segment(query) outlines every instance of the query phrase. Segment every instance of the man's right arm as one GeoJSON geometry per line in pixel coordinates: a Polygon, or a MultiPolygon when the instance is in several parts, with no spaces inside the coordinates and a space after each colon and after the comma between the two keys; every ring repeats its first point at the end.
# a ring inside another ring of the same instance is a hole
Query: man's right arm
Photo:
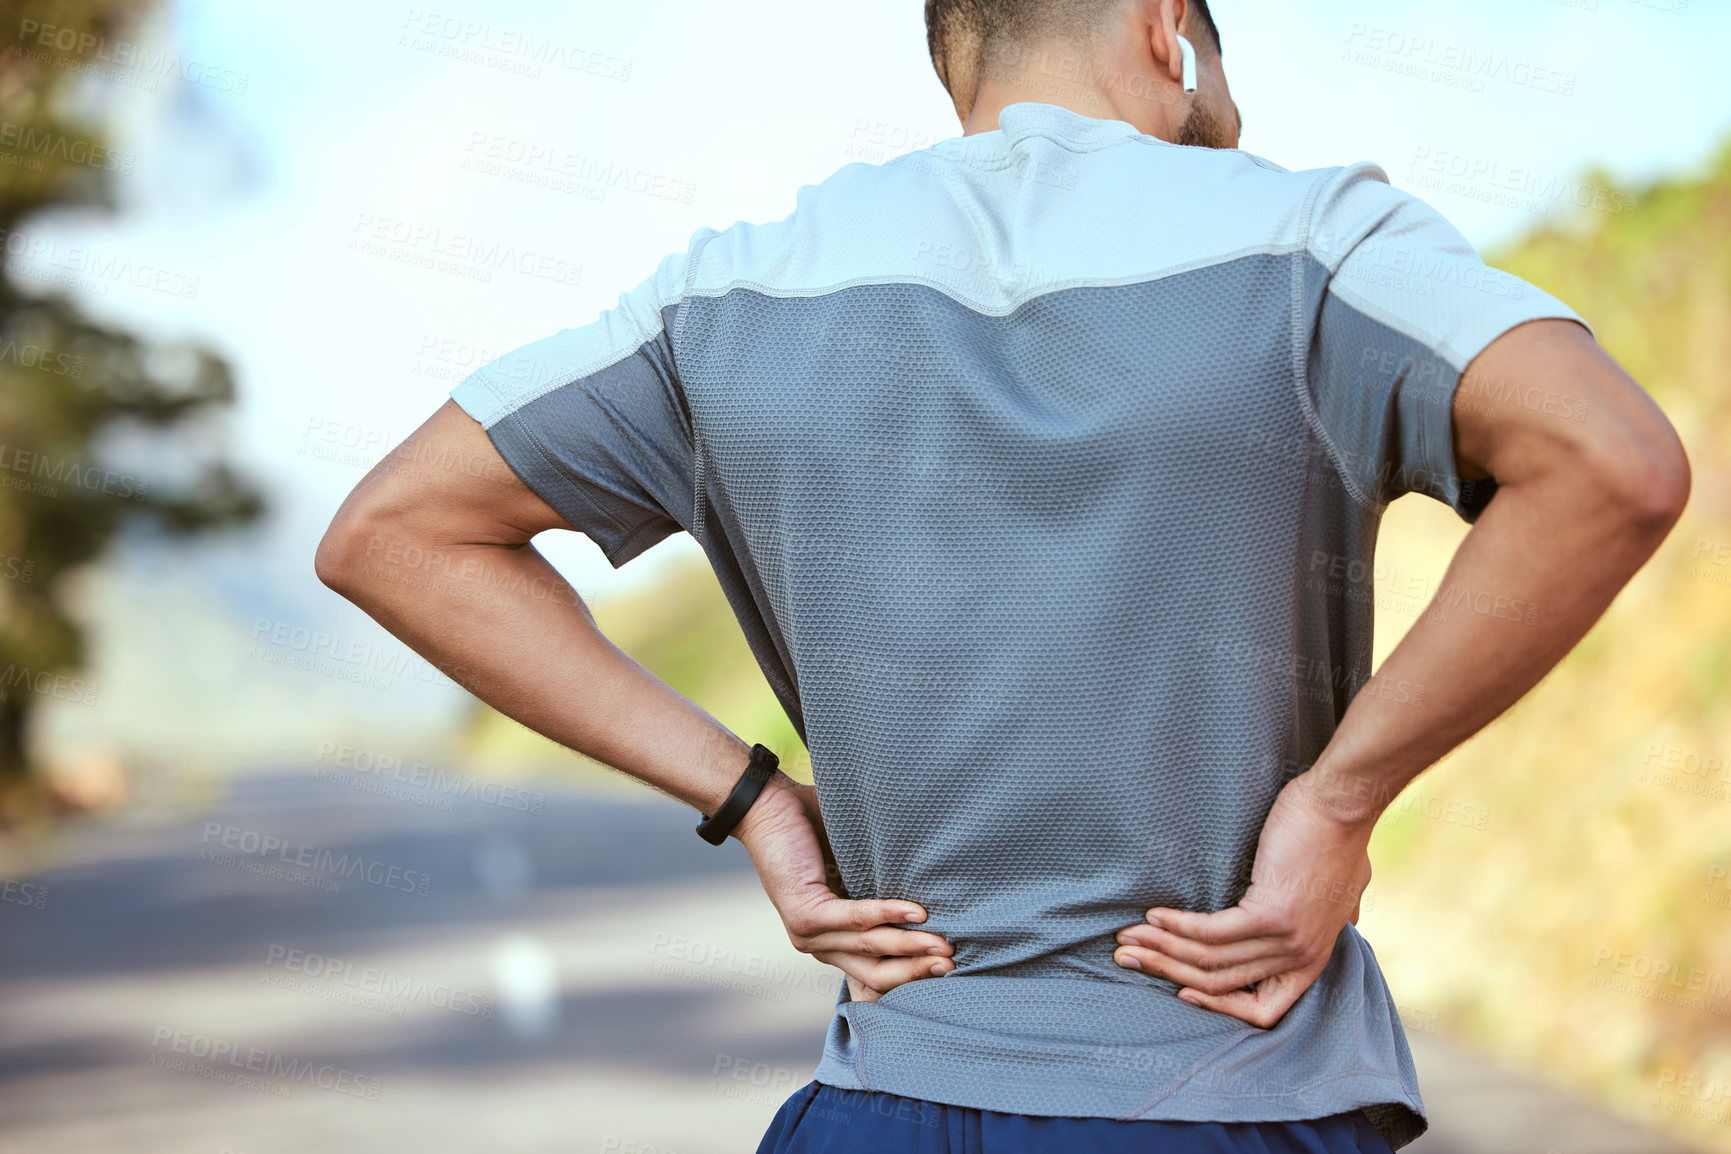
{"type": "Polygon", "coordinates": [[[1455,460],[1461,478],[1495,477],[1498,489],[1456,552],[1432,604],[1452,604],[1467,590],[1490,611],[1423,613],[1350,706],[1315,764],[1288,783],[1274,805],[1260,840],[1250,889],[1239,906],[1213,913],[1151,909],[1148,924],[1120,931],[1121,959],[1185,985],[1185,1000],[1271,1027],[1321,972],[1370,872],[1366,848],[1377,817],[1414,777],[1518,701],[1577,643],[1660,544],[1682,513],[1691,486],[1688,461],[1674,429],[1648,395],[1573,321],[1545,318],[1518,325],[1489,344],[1469,366],[1452,400],[1455,460]],[[1587,419],[1571,420],[1522,400],[1548,394],[1584,400],[1587,419]],[[1402,682],[1424,686],[1422,697],[1376,691],[1402,682]],[[1294,874],[1316,885],[1292,886],[1294,874]]]}
{"type": "Polygon", "coordinates": [[[1370,825],[1414,777],[1509,708],[1576,645],[1669,533],[1687,502],[1691,480],[1688,461],[1676,433],[1655,403],[1578,324],[1554,318],[1521,325],[1490,344],[1469,367],[1453,403],[1456,459],[1462,478],[1493,476],[1498,490],[1456,552],[1432,604],[1456,604],[1470,590],[1477,612],[1423,613],[1376,673],[1380,682],[1424,685],[1419,703],[1402,702],[1398,694],[1358,693],[1310,774],[1313,802],[1344,823],[1370,825]],[[1521,401],[1545,394],[1583,399],[1587,418],[1573,421],[1521,401]],[[1521,612],[1494,611],[1520,604],[1521,612]]]}

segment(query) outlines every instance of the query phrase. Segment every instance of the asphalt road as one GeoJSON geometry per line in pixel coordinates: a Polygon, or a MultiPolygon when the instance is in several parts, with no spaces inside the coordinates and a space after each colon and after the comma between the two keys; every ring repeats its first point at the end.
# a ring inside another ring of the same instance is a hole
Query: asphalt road
{"type": "MultiPolygon", "coordinates": [[[[840,975],[792,951],[737,842],[713,849],[692,835],[693,814],[666,800],[572,793],[534,799],[490,788],[456,796],[410,786],[389,797],[355,787],[387,784],[360,774],[338,782],[300,773],[243,779],[217,808],[194,817],[146,813],[78,824],[52,843],[47,868],[24,876],[16,856],[0,872],[13,879],[0,902],[0,1152],[278,1154],[313,1152],[750,1154],[781,1100],[811,1077],[840,975]]],[[[1680,1147],[1511,1070],[1502,1070],[1423,1031],[1409,1030],[1433,1127],[1410,1154],[1684,1154],[1680,1147]]]]}

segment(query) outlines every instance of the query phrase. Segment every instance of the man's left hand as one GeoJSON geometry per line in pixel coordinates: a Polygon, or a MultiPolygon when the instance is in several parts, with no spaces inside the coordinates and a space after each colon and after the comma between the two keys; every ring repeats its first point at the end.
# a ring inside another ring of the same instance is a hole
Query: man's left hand
{"type": "Polygon", "coordinates": [[[747,813],[734,833],[751,855],[767,895],[779,913],[795,948],[844,971],[852,1001],[873,1001],[897,986],[954,970],[953,950],[942,937],[916,928],[928,915],[918,903],[902,900],[849,900],[824,831],[815,788],[777,775],[747,813]]]}

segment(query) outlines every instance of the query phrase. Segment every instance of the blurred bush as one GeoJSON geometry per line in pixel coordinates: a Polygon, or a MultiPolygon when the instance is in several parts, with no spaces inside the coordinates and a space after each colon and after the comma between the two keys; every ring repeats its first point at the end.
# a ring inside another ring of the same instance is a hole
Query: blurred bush
{"type": "Polygon", "coordinates": [[[124,166],[104,139],[102,116],[130,91],[105,80],[91,66],[103,45],[125,40],[151,6],[134,0],[56,0],[50,3],[0,3],[0,26],[10,44],[0,56],[0,239],[9,275],[0,279],[0,816],[28,813],[43,800],[31,786],[30,718],[49,699],[92,705],[99,687],[76,675],[85,654],[84,636],[68,607],[69,576],[100,558],[128,525],[145,523],[176,538],[251,520],[263,511],[262,496],[222,460],[210,461],[170,486],[104,462],[101,440],[133,430],[172,434],[191,419],[231,402],[235,389],[226,363],[202,347],[160,344],[86,316],[71,296],[54,290],[40,295],[20,289],[14,259],[37,244],[29,219],[50,210],[114,211],[113,175],[124,166]]]}
{"type": "MultiPolygon", "coordinates": [[[[1731,795],[1731,417],[1731,148],[1729,143],[1701,177],[1665,181],[1640,191],[1633,214],[1579,216],[1537,232],[1491,261],[1567,301],[1593,326],[1601,343],[1659,401],[1681,433],[1695,473],[1691,504],[1673,534],[1578,648],[1515,708],[1417,780],[1385,816],[1372,847],[1379,898],[1360,926],[1373,942],[1399,1002],[1494,1055],[1540,1071],[1698,1146],[1731,1152],[1731,795]],[[1484,810],[1484,829],[1428,817],[1452,800],[1484,810]]],[[[1465,528],[1435,502],[1408,496],[1391,506],[1377,556],[1385,570],[1439,576],[1465,528]]],[[[1384,654],[1413,618],[1407,612],[1378,612],[1378,650],[1384,654]]]]}

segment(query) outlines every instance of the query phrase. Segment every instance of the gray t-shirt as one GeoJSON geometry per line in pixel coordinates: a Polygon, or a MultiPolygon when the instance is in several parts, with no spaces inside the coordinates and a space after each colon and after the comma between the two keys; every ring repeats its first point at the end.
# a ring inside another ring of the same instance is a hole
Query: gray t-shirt
{"type": "MultiPolygon", "coordinates": [[[[844,985],[814,1077],[826,1083],[1022,1114],[1232,1122],[1306,1119],[1361,1108],[1395,1148],[1424,1132],[1424,1109],[1397,1012],[1368,941],[1348,923],[1323,974],[1272,1030],[1178,1001],[1174,983],[1115,965],[1113,933],[1155,905],[1219,911],[1244,895],[1262,822],[1282,785],[1314,761],[1371,671],[1374,540],[1386,502],[1410,490],[1444,501],[1471,522],[1496,486],[1459,480],[1452,455],[1451,400],[1468,361],[1514,324],[1575,313],[1531,285],[1486,267],[1456,229],[1369,164],[1294,173],[1245,152],[1178,146],[1046,103],[1005,108],[998,128],[877,164],[852,163],[800,195],[786,220],[703,230],[594,323],[560,332],[482,367],[452,392],[525,482],[620,565],[680,529],[701,542],[765,674],[808,747],[829,835],[850,895],[916,900],[955,949],[955,971],[852,1004],[844,985]]],[[[1370,689],[1424,709],[1424,686],[1376,681],[1370,689]]],[[[1561,421],[1585,415],[1572,398],[1538,397],[1561,421]]]]}

